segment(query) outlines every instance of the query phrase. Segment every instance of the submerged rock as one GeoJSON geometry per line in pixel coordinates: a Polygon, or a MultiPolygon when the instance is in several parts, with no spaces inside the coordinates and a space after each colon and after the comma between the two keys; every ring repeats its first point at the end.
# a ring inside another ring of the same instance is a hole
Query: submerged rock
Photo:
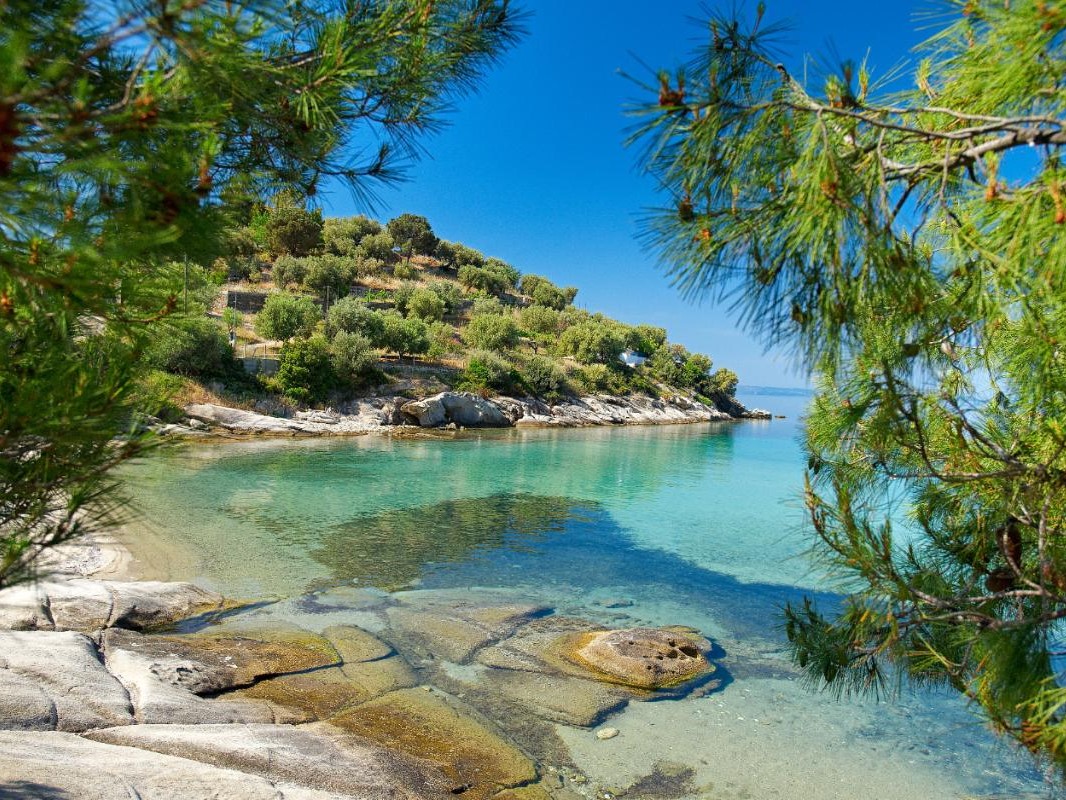
{"type": "Polygon", "coordinates": [[[561,645],[563,655],[575,664],[586,668],[610,682],[646,689],[674,686],[711,671],[715,668],[707,659],[705,653],[710,646],[702,637],[676,630],[649,628],[633,628],[580,634],[567,637],[561,645]]]}
{"type": "Polygon", "coordinates": [[[536,779],[537,773],[532,760],[462,701],[438,691],[430,691],[427,687],[395,691],[331,719],[332,724],[391,749],[439,764],[452,783],[451,792],[476,800],[492,797],[499,790],[528,783],[536,779]]]}

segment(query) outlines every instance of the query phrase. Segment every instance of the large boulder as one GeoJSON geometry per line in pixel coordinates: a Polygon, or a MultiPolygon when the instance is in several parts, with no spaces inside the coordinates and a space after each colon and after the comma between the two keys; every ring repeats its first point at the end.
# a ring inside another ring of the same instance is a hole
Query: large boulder
{"type": "Polygon", "coordinates": [[[464,427],[509,427],[513,422],[501,409],[491,402],[474,394],[468,393],[443,393],[440,398],[447,412],[449,421],[464,427]]]}
{"type": "Polygon", "coordinates": [[[402,407],[402,412],[417,420],[420,427],[437,427],[449,423],[465,427],[509,427],[512,423],[512,419],[493,403],[472,393],[443,392],[433,396],[405,403],[402,407]]]}
{"type": "Polygon", "coordinates": [[[94,728],[133,724],[134,720],[130,697],[121,683],[104,668],[93,641],[86,636],[73,632],[26,632],[4,631],[0,633],[0,728],[20,730],[51,730],[79,732],[94,728]]]}
{"type": "Polygon", "coordinates": [[[649,628],[632,628],[570,635],[563,645],[563,654],[574,663],[590,670],[592,674],[610,682],[645,689],[655,689],[677,685],[714,670],[714,666],[705,658],[710,643],[698,635],[678,630],[649,628]]]}

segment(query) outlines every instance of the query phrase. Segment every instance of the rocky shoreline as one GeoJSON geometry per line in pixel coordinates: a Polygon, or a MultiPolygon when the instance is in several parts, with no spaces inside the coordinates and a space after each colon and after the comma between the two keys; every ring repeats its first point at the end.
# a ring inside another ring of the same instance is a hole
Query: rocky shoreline
{"type": "Polygon", "coordinates": [[[676,424],[747,419],[771,419],[771,413],[761,410],[748,410],[735,401],[727,412],[705,404],[693,398],[677,395],[663,399],[640,395],[625,397],[601,395],[565,399],[552,405],[538,398],[483,397],[464,392],[441,392],[425,398],[375,397],[351,402],[336,410],[298,411],[286,416],[205,403],[190,404],[183,409],[187,417],[182,423],[158,426],[159,432],[169,435],[202,436],[211,434],[296,436],[351,435],[411,428],[565,428],[594,426],[676,424]]]}
{"type": "Polygon", "coordinates": [[[0,797],[190,800],[225,797],[237,800],[419,800],[457,796],[503,800],[575,800],[599,795],[569,763],[555,725],[585,728],[599,740],[616,737],[618,730],[596,726],[630,703],[715,687],[710,643],[690,628],[610,630],[584,620],[564,617],[521,596],[493,590],[383,592],[343,586],[281,601],[241,604],[188,583],[102,580],[78,574],[129,563],[121,545],[90,543],[71,548],[49,579],[0,591],[0,797]]]}

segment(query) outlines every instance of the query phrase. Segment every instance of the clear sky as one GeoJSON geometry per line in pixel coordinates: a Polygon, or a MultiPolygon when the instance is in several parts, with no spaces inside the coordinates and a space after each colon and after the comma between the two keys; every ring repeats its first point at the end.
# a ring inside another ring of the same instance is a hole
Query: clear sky
{"type": "MultiPolygon", "coordinates": [[[[654,253],[645,252],[636,239],[640,213],[658,202],[652,182],[635,170],[636,151],[622,146],[630,122],[623,113],[626,106],[647,99],[620,71],[651,80],[650,68],[676,68],[704,38],[705,4],[689,0],[525,0],[520,4],[530,11],[527,37],[487,76],[478,95],[460,100],[444,131],[424,140],[426,156],[411,166],[408,182],[380,190],[380,203],[372,215],[384,220],[405,212],[425,215],[438,235],[504,259],[527,273],[543,274],[560,284],[580,286],[577,305],[632,323],[646,322],[666,327],[672,340],[711,356],[717,366],[730,367],[746,385],[802,386],[806,382],[786,354],[764,352],[762,345],[738,329],[727,308],[683,300],[659,271],[654,253]]],[[[882,3],[784,0],[768,0],[767,19],[787,19],[793,26],[782,42],[783,59],[795,72],[807,54],[820,58],[860,59],[868,52],[876,76],[904,62],[913,63],[911,48],[931,33],[921,16],[934,6],[915,0],[882,3]]],[[[343,188],[335,188],[321,197],[326,215],[363,213],[343,188]]]]}

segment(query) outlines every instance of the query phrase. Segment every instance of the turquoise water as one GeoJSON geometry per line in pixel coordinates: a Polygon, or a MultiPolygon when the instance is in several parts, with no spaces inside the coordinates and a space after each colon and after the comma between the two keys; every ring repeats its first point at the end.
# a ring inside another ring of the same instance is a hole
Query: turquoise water
{"type": "MultiPolygon", "coordinates": [[[[662,744],[684,764],[709,764],[702,751],[744,744],[764,766],[784,757],[786,766],[743,769],[727,782],[738,797],[837,797],[825,787],[825,775],[840,768],[840,781],[869,797],[915,796],[908,780],[940,797],[1038,795],[1042,784],[1026,760],[995,741],[955,698],[907,695],[897,704],[842,702],[799,690],[782,648],[777,611],[786,600],[823,592],[827,585],[803,557],[809,542],[800,497],[803,461],[798,442],[799,398],[758,397],[754,403],[788,415],[789,420],[615,429],[500,431],[403,439],[384,436],[192,446],[151,459],[126,473],[144,514],[139,526],[154,546],[153,576],[194,580],[234,597],[291,597],[338,585],[374,586],[390,591],[410,588],[501,587],[541,599],[560,611],[612,624],[690,625],[713,637],[721,649],[723,691],[686,705],[646,704],[622,715],[619,725],[692,727],[689,747],[662,744]],[[760,727],[715,731],[706,721],[712,713],[746,720],[737,703],[774,718],[778,733],[795,724],[799,733],[783,742],[760,727]]],[[[613,784],[638,756],[587,749],[578,732],[559,731],[586,772],[613,784]]]]}

